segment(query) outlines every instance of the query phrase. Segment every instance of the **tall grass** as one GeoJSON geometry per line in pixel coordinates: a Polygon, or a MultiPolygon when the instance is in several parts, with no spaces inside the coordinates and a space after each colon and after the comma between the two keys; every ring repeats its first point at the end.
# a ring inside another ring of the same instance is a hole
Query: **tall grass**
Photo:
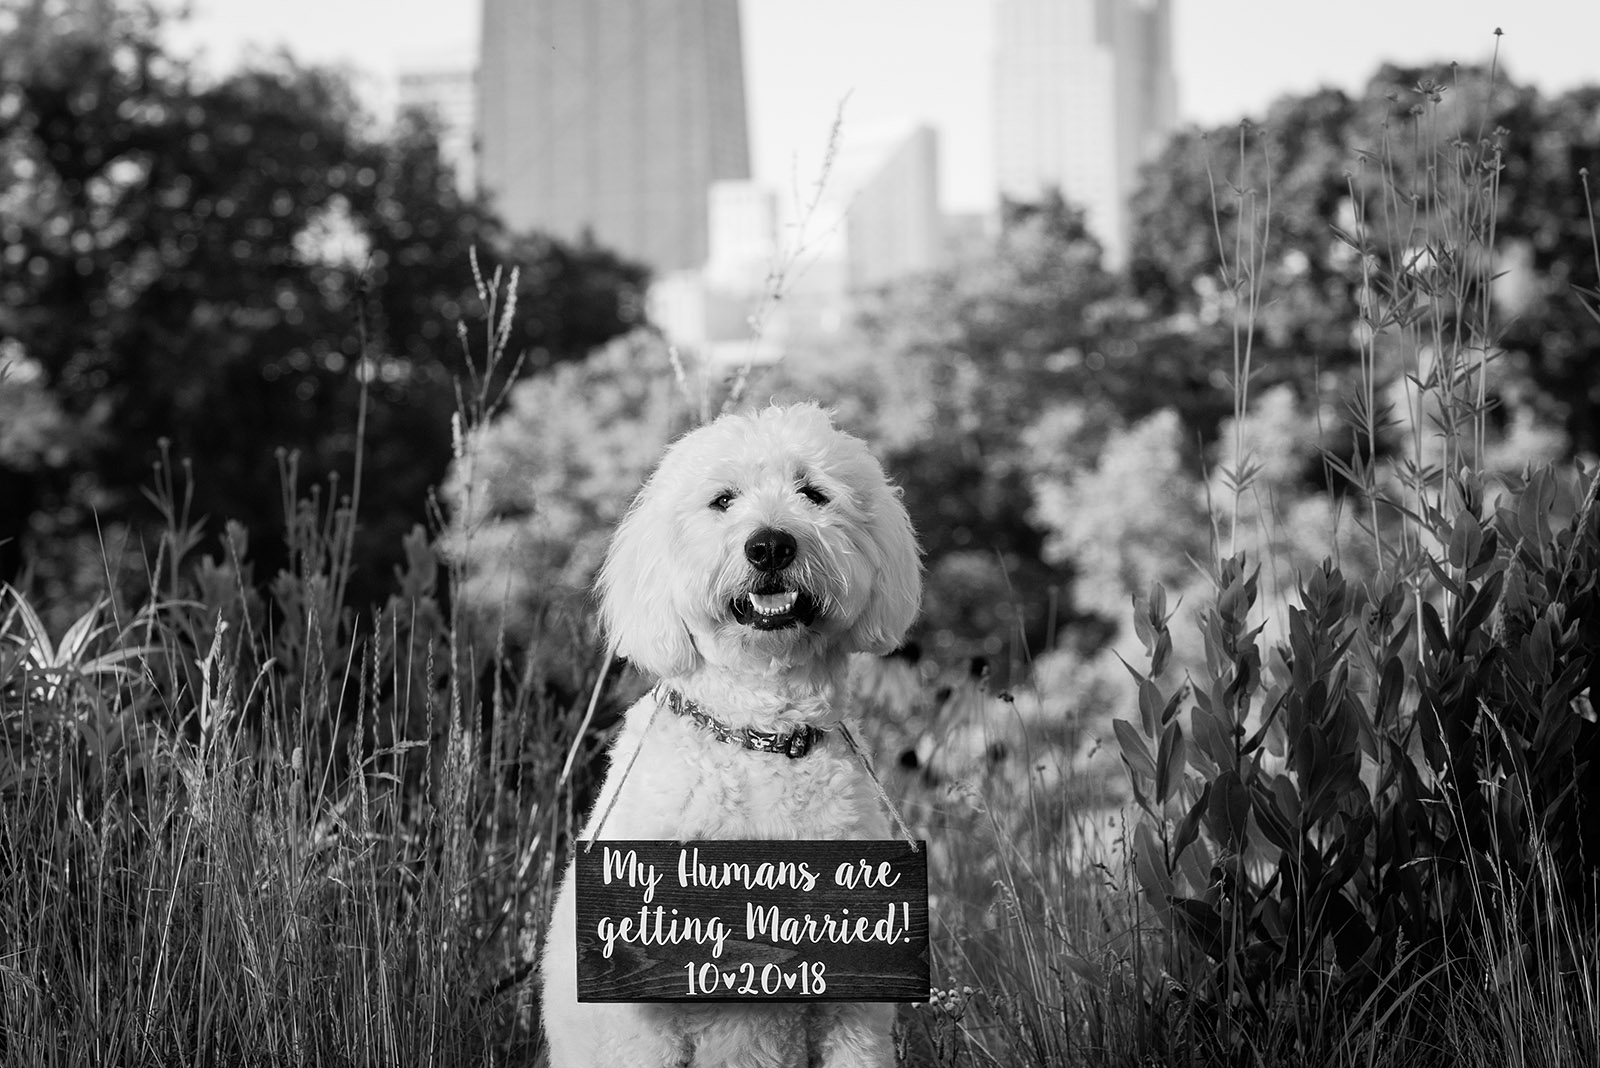
{"type": "MultiPolygon", "coordinates": [[[[495,644],[443,605],[440,562],[420,530],[407,539],[407,563],[386,606],[362,617],[343,604],[358,500],[296,500],[292,458],[283,460],[291,567],[259,593],[241,528],[230,526],[220,554],[201,557],[180,474],[164,463],[151,496],[167,522],[142,597],[102,599],[56,640],[21,591],[0,590],[0,786],[7,817],[0,829],[0,1047],[6,1064],[526,1064],[539,1045],[527,975],[553,892],[554,861],[584,782],[556,784],[577,719],[542,688],[536,672],[509,678],[483,650],[495,644]]],[[[492,395],[482,386],[463,407],[463,420],[485,417],[492,395]]],[[[491,344],[503,353],[503,322],[491,313],[491,344]]],[[[487,304],[499,289],[479,281],[487,304]]]]}

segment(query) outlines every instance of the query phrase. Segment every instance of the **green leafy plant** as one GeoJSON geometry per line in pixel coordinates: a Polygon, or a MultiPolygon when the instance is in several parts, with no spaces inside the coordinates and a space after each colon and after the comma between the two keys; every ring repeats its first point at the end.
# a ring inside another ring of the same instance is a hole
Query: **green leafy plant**
{"type": "MultiPolygon", "coordinates": [[[[1362,392],[1351,403],[1356,449],[1325,461],[1350,487],[1380,567],[1354,581],[1331,559],[1299,578],[1296,595],[1275,620],[1260,605],[1259,562],[1237,553],[1211,571],[1211,594],[1195,613],[1205,661],[1176,684],[1164,676],[1174,642],[1165,594],[1158,586],[1135,604],[1135,629],[1148,655],[1148,670],[1134,669],[1139,716],[1113,725],[1140,815],[1131,850],[1142,896],[1169,939],[1183,1022],[1208,1060],[1276,1063],[1313,1054],[1333,1063],[1475,1063],[1586,1064],[1600,1054],[1594,956],[1600,823],[1588,806],[1600,779],[1592,687],[1600,676],[1596,592],[1600,576],[1599,476],[1579,465],[1569,478],[1548,464],[1496,479],[1485,473],[1495,335],[1489,323],[1499,152],[1495,137],[1442,143],[1430,124],[1444,88],[1427,82],[1415,113],[1423,163],[1403,172],[1385,155],[1387,233],[1383,246],[1368,231],[1348,234],[1366,294],[1362,392]],[[1403,397],[1405,411],[1385,410],[1382,397],[1403,397]]],[[[1245,353],[1256,306],[1239,302],[1245,353]]],[[[1250,484],[1237,466],[1233,509],[1250,484]]]]}

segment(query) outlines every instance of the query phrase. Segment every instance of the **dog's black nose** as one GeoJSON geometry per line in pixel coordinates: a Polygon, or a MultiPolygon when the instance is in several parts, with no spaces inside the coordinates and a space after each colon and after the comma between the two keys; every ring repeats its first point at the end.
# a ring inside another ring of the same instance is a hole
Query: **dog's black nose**
{"type": "Polygon", "coordinates": [[[758,570],[764,572],[778,571],[788,566],[796,556],[796,542],[792,535],[772,528],[763,528],[750,536],[745,543],[744,550],[749,563],[758,570]]]}

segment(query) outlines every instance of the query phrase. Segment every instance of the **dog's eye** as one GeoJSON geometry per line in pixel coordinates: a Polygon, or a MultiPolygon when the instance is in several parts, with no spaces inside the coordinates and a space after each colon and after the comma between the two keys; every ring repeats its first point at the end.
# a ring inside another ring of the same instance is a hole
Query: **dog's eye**
{"type": "Polygon", "coordinates": [[[809,484],[802,484],[799,488],[798,492],[816,505],[821,506],[828,504],[830,500],[829,496],[816,486],[809,484]]]}
{"type": "Polygon", "coordinates": [[[735,494],[731,492],[725,491],[713,498],[709,503],[709,507],[714,510],[720,512],[725,512],[735,498],[735,494]]]}

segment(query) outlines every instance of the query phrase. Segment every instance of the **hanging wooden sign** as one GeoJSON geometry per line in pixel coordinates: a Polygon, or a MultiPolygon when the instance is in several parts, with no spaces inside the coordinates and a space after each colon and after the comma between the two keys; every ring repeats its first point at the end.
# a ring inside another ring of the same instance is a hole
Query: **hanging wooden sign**
{"type": "Polygon", "coordinates": [[[843,1001],[923,1002],[930,994],[926,847],[901,841],[698,840],[694,841],[602,840],[578,845],[576,875],[577,973],[579,1002],[843,1001]]]}

